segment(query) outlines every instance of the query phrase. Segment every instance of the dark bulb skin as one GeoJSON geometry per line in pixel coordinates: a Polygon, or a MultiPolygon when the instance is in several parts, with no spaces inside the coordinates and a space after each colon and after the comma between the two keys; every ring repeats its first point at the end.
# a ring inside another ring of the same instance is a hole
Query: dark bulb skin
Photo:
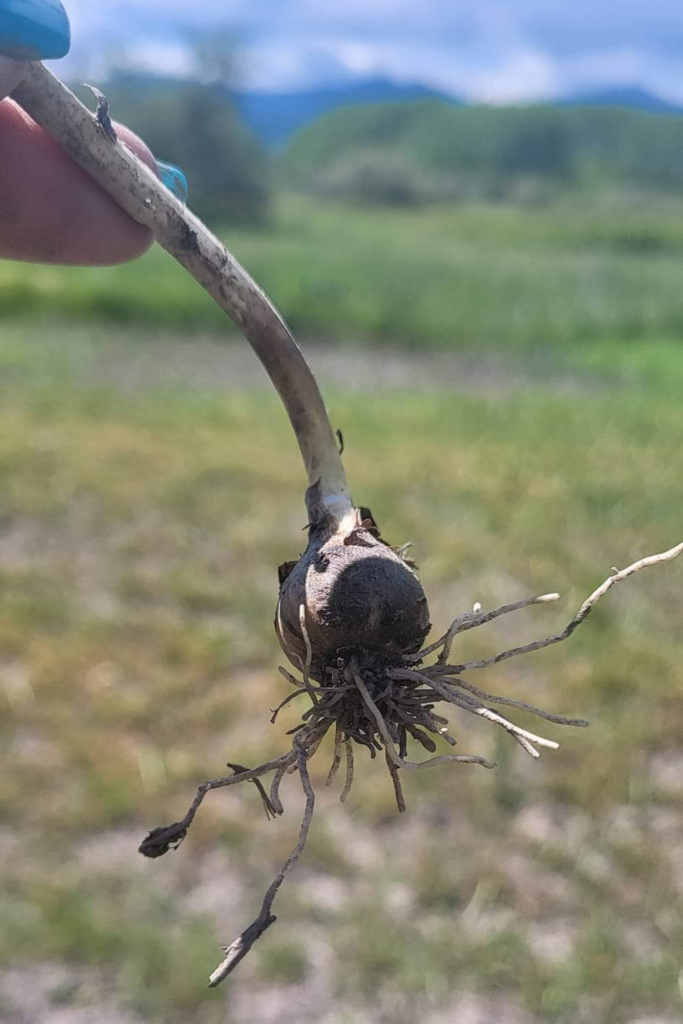
{"type": "MultiPolygon", "coordinates": [[[[12,99],[0,100],[0,258],[42,263],[80,265],[112,265],[134,259],[145,253],[152,243],[151,233],[133,220],[84,172],[63,151],[12,99]]],[[[151,152],[139,138],[125,127],[116,125],[116,130],[122,140],[156,173],[156,164],[151,152]]]]}
{"type": "Polygon", "coordinates": [[[404,561],[370,531],[358,528],[346,539],[336,536],[319,545],[313,544],[282,582],[275,628],[284,651],[297,668],[301,668],[306,651],[299,618],[301,604],[306,608],[306,626],[312,650],[311,676],[321,682],[325,681],[325,668],[334,665],[338,653],[343,656],[353,651],[386,664],[400,664],[403,656],[419,650],[430,628],[427,600],[420,582],[404,561]]]}

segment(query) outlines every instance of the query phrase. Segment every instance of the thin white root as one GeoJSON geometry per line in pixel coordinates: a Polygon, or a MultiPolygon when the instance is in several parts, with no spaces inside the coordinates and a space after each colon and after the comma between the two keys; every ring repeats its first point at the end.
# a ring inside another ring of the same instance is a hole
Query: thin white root
{"type": "Polygon", "coordinates": [[[306,653],[305,661],[299,658],[302,668],[302,674],[305,688],[311,697],[313,704],[318,704],[318,699],[313,686],[310,680],[310,670],[312,662],[312,648],[306,623],[306,609],[303,603],[299,607],[299,621],[301,633],[304,640],[306,653]]]}
{"type": "Polygon", "coordinates": [[[482,612],[480,603],[476,603],[472,612],[465,612],[454,619],[447,632],[436,641],[416,654],[405,659],[407,663],[418,663],[430,654],[442,648],[438,661],[439,665],[445,663],[449,656],[453,641],[458,634],[487,623],[503,615],[537,604],[554,602],[559,599],[559,593],[549,593],[507,604],[488,612],[482,612]]]}
{"type": "MultiPolygon", "coordinates": [[[[492,657],[455,666],[439,665],[432,667],[431,672],[441,671],[445,674],[457,674],[474,669],[483,669],[517,656],[533,652],[566,640],[588,616],[595,605],[611,588],[644,568],[672,560],[683,553],[683,542],[666,551],[640,559],[622,570],[615,570],[583,603],[576,614],[562,632],[534,642],[504,651],[492,657]]],[[[538,603],[538,599],[532,599],[530,603],[538,603]]],[[[544,595],[548,600],[555,595],[544,595]]]]}
{"type": "Polygon", "coordinates": [[[519,739],[523,739],[549,749],[559,749],[559,743],[534,734],[518,726],[487,708],[477,708],[474,713],[486,719],[499,725],[508,732],[519,739]]]}
{"type": "Polygon", "coordinates": [[[516,725],[503,716],[480,704],[467,695],[448,690],[438,679],[431,679],[430,684],[436,692],[449,702],[500,726],[513,736],[527,753],[536,758],[540,755],[531,744],[535,744],[551,749],[558,749],[560,745],[556,742],[537,735],[516,725]]]}
{"type": "Polygon", "coordinates": [[[276,919],[271,910],[276,895],[286,875],[298,860],[305,846],[313,817],[315,798],[307,768],[307,755],[302,745],[295,739],[294,747],[296,752],[297,764],[302,785],[306,798],[306,803],[297,843],[266,892],[259,915],[224,952],[224,958],[210,976],[209,987],[215,987],[229,975],[249,951],[254,943],[276,919]]]}

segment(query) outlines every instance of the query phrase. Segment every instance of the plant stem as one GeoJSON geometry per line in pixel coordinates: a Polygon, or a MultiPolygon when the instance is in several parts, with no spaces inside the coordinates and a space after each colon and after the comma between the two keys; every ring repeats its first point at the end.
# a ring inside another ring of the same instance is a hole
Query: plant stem
{"type": "Polygon", "coordinates": [[[98,103],[98,113],[95,117],[60,80],[39,63],[31,63],[11,97],[135,220],[150,229],[157,241],[201,284],[241,330],[259,358],[283,401],[299,444],[308,478],[310,497],[318,510],[339,522],[354,511],[341,459],[318,386],[294,338],[274,306],[222,243],[190,212],[126,146],[118,140],[109,120],[106,101],[98,103]]]}

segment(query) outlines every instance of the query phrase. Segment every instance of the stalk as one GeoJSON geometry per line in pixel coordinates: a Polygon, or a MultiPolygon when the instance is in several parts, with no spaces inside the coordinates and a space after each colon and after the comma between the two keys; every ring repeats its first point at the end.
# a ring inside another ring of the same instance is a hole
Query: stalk
{"type": "Polygon", "coordinates": [[[308,479],[309,519],[332,518],[336,524],[354,512],[341,458],[317,383],[285,322],[267,297],[224,245],[195,217],[117,137],[109,118],[106,100],[100,100],[96,118],[51,71],[38,62],[22,65],[23,77],[12,93],[12,98],[136,221],[150,229],[158,243],[198,281],[241,330],[264,367],[283,402],[299,445],[308,479]]]}
{"type": "Polygon", "coordinates": [[[14,90],[25,73],[26,67],[25,62],[15,60],[4,56],[0,56],[0,100],[14,90]]]}
{"type": "Polygon", "coordinates": [[[336,442],[318,386],[295,340],[274,306],[223,244],[187,209],[117,137],[104,95],[93,89],[99,103],[95,116],[41,63],[29,63],[12,95],[24,110],[132,217],[151,231],[157,241],[201,284],[241,330],[259,358],[285,405],[302,455],[309,483],[305,496],[310,530],[308,548],[298,563],[284,563],[275,626],[282,647],[292,663],[301,668],[306,660],[312,677],[321,681],[340,649],[370,650],[391,658],[418,650],[429,627],[428,605],[420,583],[403,559],[382,541],[370,515],[354,507],[336,442]]]}

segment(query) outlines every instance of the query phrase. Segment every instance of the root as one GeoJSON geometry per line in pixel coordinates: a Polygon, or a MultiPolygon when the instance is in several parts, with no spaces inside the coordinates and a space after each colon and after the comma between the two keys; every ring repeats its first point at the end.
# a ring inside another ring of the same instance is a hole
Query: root
{"type": "Polygon", "coordinates": [[[306,798],[306,802],[297,843],[266,892],[257,918],[228,947],[224,948],[225,957],[210,976],[209,987],[215,987],[229,975],[250,950],[256,940],[275,922],[276,918],[271,912],[272,905],[285,876],[298,860],[305,846],[313,817],[315,798],[306,763],[308,755],[302,741],[295,737],[294,748],[300,779],[306,798]]]}
{"type": "Polygon", "coordinates": [[[393,783],[396,802],[399,813],[405,812],[406,806],[398,771],[398,767],[392,760],[387,749],[386,749],[385,754],[386,764],[393,783]]]}
{"type": "Polygon", "coordinates": [[[197,789],[195,796],[184,818],[178,822],[153,829],[142,842],[138,851],[147,857],[154,858],[164,855],[170,849],[177,849],[184,839],[206,794],[214,789],[225,788],[247,781],[259,778],[271,771],[286,768],[296,761],[296,752],[292,750],[253,769],[202,783],[197,789]]]}
{"type": "MultiPolygon", "coordinates": [[[[662,553],[642,558],[622,570],[613,569],[611,574],[583,603],[574,617],[561,632],[535,642],[507,650],[489,658],[453,666],[441,665],[434,667],[433,671],[442,671],[446,674],[458,674],[467,670],[487,668],[508,659],[536,651],[568,639],[572,634],[587,618],[595,605],[613,586],[646,567],[672,560],[683,553],[683,542],[662,553]]],[[[504,606],[491,613],[476,625],[521,607],[521,602],[514,605],[504,606]]],[[[555,599],[555,595],[545,595],[531,599],[528,603],[533,604],[555,599]]],[[[447,633],[437,645],[445,644],[447,633]]],[[[418,662],[425,651],[419,653],[415,657],[418,662]]]]}
{"type": "Polygon", "coordinates": [[[287,765],[283,765],[278,769],[273,777],[271,784],[270,796],[270,800],[277,814],[282,814],[284,811],[282,803],[279,796],[279,788],[282,780],[287,771],[287,765]]]}
{"type": "Polygon", "coordinates": [[[312,661],[312,648],[306,623],[306,609],[304,604],[299,605],[299,623],[306,650],[305,660],[301,661],[304,687],[309,694],[314,705],[317,704],[318,699],[315,693],[315,689],[311,683],[310,678],[310,673],[312,661]]]}
{"type": "Polygon", "coordinates": [[[442,764],[458,762],[478,764],[490,769],[496,766],[485,758],[472,755],[442,755],[419,762],[408,761],[400,757],[396,751],[385,720],[376,704],[371,697],[363,679],[357,671],[351,671],[354,681],[377,726],[379,732],[385,744],[386,758],[392,762],[395,768],[403,768],[407,770],[422,770],[442,764]]]}
{"type": "MultiPolygon", "coordinates": [[[[269,796],[266,792],[259,778],[253,778],[252,781],[256,787],[261,798],[267,820],[274,818],[283,811],[277,809],[277,805],[273,804],[269,796]]],[[[249,770],[246,767],[229,761],[226,766],[231,768],[235,774],[241,774],[249,770]]]]}
{"type": "Polygon", "coordinates": [[[418,663],[431,653],[442,649],[438,659],[439,665],[447,662],[454,639],[460,633],[487,623],[501,616],[536,604],[554,602],[561,596],[557,593],[549,593],[505,605],[486,613],[482,612],[479,604],[475,611],[461,614],[454,620],[446,633],[434,643],[406,660],[407,662],[418,663]]]}
{"type": "Polygon", "coordinates": [[[346,774],[344,786],[339,798],[341,803],[345,802],[350,792],[354,778],[354,760],[352,742],[348,738],[345,742],[346,762],[346,774]]]}
{"type": "Polygon", "coordinates": [[[345,803],[354,781],[353,743],[366,748],[372,759],[382,752],[390,776],[399,813],[406,810],[400,772],[423,770],[449,763],[470,763],[493,769],[491,761],[476,755],[437,754],[439,738],[454,747],[457,740],[448,732],[448,720],[436,712],[435,705],[442,702],[483,718],[507,732],[534,759],[541,755],[537,748],[558,749],[559,743],[524,729],[487,705],[494,704],[523,711],[559,726],[587,727],[587,720],[556,714],[514,698],[489,693],[462,678],[463,671],[484,668],[521,654],[530,653],[568,638],[590,613],[595,604],[612,586],[647,566],[670,560],[683,553],[683,543],[663,553],[645,558],[612,575],[591,594],[562,632],[492,657],[459,665],[447,664],[454,640],[459,634],[517,610],[556,600],[558,594],[545,594],[485,612],[477,605],[474,611],[458,616],[440,639],[417,653],[386,661],[368,651],[356,651],[326,667],[323,682],[312,682],[309,673],[315,654],[307,631],[305,606],[300,606],[300,626],[305,645],[305,657],[301,659],[302,680],[280,667],[281,674],[295,689],[271,712],[274,723],[280,710],[297,697],[308,696],[311,702],[298,725],[289,731],[293,743],[287,752],[253,769],[229,762],[234,774],[201,784],[183,820],[152,830],[140,845],[140,852],[149,857],[158,857],[181,845],[207,792],[252,780],[258,790],[268,819],[284,813],[279,790],[284,777],[297,771],[307,800],[296,845],[266,892],[257,918],[224,950],[225,956],[210,978],[211,988],[226,978],[275,920],[271,907],[286,875],[296,863],[304,848],[313,818],[315,799],[307,765],[334,724],[334,751],[325,786],[333,785],[345,757],[345,780],[339,799],[345,803]],[[419,762],[406,758],[409,737],[433,756],[419,762]],[[273,775],[268,794],[259,779],[272,771],[273,775]],[[439,651],[434,665],[423,665],[424,658],[439,651]]]}
{"type": "Polygon", "coordinates": [[[335,732],[335,743],[333,760],[325,782],[325,786],[329,787],[333,782],[340,765],[342,757],[342,743],[343,733],[337,721],[335,732]]]}
{"type": "Polygon", "coordinates": [[[271,709],[271,714],[270,723],[274,725],[280,711],[293,700],[297,697],[307,693],[311,693],[311,689],[306,687],[297,687],[297,689],[288,695],[278,704],[276,708],[271,709]]]}

